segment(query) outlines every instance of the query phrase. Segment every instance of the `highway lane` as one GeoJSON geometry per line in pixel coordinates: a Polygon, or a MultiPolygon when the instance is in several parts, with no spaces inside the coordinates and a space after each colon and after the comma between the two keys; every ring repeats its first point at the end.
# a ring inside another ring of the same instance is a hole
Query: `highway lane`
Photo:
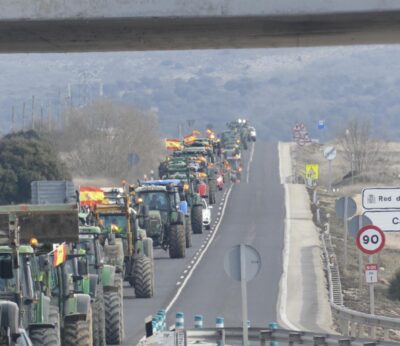
{"type": "MultiPolygon", "coordinates": [[[[203,234],[199,235],[192,234],[193,247],[186,249],[186,257],[183,259],[170,259],[167,251],[160,249],[155,249],[154,253],[155,259],[155,294],[153,298],[149,299],[136,299],[134,295],[134,289],[130,287],[128,283],[125,283],[124,290],[124,310],[125,332],[125,338],[124,345],[135,345],[145,335],[144,320],[147,316],[156,313],[159,309],[164,308],[168,305],[182,283],[184,276],[188,274],[188,268],[199,250],[203,244],[210,239],[211,232],[204,230],[203,234]]],[[[228,189],[228,184],[224,191],[217,193],[217,199],[212,211],[213,225],[218,217],[219,208],[222,204],[228,189]]]]}
{"type": "Polygon", "coordinates": [[[284,192],[279,180],[279,159],[276,143],[257,143],[251,168],[248,183],[246,178],[239,184],[235,185],[228,201],[223,221],[208,251],[169,313],[168,323],[173,325],[175,312],[185,312],[186,327],[193,327],[193,318],[195,314],[202,314],[205,320],[203,325],[211,327],[215,325],[215,317],[220,316],[225,317],[225,326],[241,326],[241,320],[240,283],[233,281],[226,276],[223,267],[223,260],[225,252],[233,246],[242,242],[252,245],[260,252],[262,260],[262,268],[257,278],[248,284],[248,300],[249,318],[252,326],[265,327],[269,322],[277,320],[277,304],[279,289],[279,282],[282,271],[282,253],[283,245],[285,208],[284,203],[284,192]]]}

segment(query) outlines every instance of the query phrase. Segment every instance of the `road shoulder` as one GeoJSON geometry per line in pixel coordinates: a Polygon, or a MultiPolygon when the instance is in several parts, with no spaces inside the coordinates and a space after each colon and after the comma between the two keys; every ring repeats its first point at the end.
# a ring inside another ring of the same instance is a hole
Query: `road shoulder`
{"type": "Polygon", "coordinates": [[[333,332],[332,316],[329,302],[327,285],[324,273],[321,251],[321,246],[318,232],[312,220],[312,216],[308,194],[304,185],[290,183],[292,174],[290,152],[290,143],[283,143],[278,144],[280,167],[281,183],[284,184],[286,213],[285,226],[285,241],[283,255],[283,272],[280,284],[280,296],[278,300],[278,322],[289,329],[308,330],[326,332],[333,332]]]}

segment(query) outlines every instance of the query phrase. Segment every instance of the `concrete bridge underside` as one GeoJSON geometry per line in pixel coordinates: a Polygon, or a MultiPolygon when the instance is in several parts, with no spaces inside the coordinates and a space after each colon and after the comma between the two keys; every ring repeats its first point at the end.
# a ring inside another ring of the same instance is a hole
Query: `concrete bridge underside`
{"type": "Polygon", "coordinates": [[[150,0],[114,0],[114,7],[106,7],[112,4],[110,0],[69,0],[85,8],[63,8],[61,0],[0,0],[0,52],[72,52],[95,51],[153,50],[233,48],[297,47],[340,45],[400,43],[400,1],[354,0],[350,1],[296,0],[272,0],[268,1],[254,0],[150,0]],[[36,2],[44,6],[31,7],[22,5],[36,2]],[[193,4],[206,4],[215,5],[207,7],[197,7],[193,4]],[[92,12],[90,6],[91,2],[95,5],[92,12]],[[345,6],[350,2],[354,7],[345,6]]]}

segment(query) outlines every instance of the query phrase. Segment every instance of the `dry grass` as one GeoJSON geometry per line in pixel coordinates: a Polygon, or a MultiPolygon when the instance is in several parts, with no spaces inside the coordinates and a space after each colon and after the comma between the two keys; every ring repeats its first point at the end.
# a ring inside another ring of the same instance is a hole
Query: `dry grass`
{"type": "MultiPolygon", "coordinates": [[[[384,145],[384,150],[376,160],[377,166],[362,177],[354,178],[354,184],[351,184],[351,178],[343,180],[344,176],[350,171],[350,163],[344,160],[341,150],[337,148],[337,158],[333,161],[332,172],[334,192],[329,193],[326,188],[328,184],[328,164],[322,154],[321,147],[315,144],[301,148],[296,146],[291,153],[296,165],[298,175],[304,175],[305,163],[318,163],[320,167],[320,184],[317,189],[322,224],[329,221],[332,239],[340,267],[345,305],[354,309],[365,312],[369,312],[369,290],[363,277],[360,287],[359,260],[359,251],[356,246],[354,238],[348,237],[348,265],[345,269],[344,256],[344,227],[343,222],[335,217],[335,200],[342,196],[352,196],[358,205],[358,213],[362,214],[361,201],[361,192],[363,188],[378,186],[400,186],[400,143],[391,142],[384,145]]],[[[374,261],[378,263],[380,268],[379,277],[379,282],[375,287],[376,314],[396,317],[400,316],[400,302],[389,300],[388,291],[389,282],[400,267],[400,233],[386,233],[387,240],[385,248],[380,254],[375,256],[374,261]]],[[[367,256],[362,256],[363,262],[362,268],[368,260],[367,256]]]]}

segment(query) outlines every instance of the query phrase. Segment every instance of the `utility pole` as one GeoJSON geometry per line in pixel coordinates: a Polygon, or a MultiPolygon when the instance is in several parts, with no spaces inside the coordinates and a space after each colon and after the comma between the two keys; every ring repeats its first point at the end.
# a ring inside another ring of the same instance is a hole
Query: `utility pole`
{"type": "Polygon", "coordinates": [[[36,96],[32,95],[31,113],[31,127],[33,131],[35,129],[34,120],[34,111],[35,97],[36,96]]]}
{"type": "Polygon", "coordinates": [[[15,113],[14,104],[12,107],[11,123],[11,132],[14,133],[15,129],[15,113]]]}
{"type": "Polygon", "coordinates": [[[43,105],[41,105],[41,108],[40,115],[41,113],[40,118],[40,131],[42,130],[43,124],[43,105]]]}
{"type": "Polygon", "coordinates": [[[25,104],[26,106],[25,102],[23,102],[22,117],[22,129],[24,132],[25,128],[25,104]]]}

